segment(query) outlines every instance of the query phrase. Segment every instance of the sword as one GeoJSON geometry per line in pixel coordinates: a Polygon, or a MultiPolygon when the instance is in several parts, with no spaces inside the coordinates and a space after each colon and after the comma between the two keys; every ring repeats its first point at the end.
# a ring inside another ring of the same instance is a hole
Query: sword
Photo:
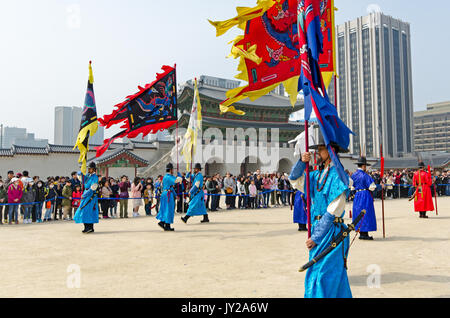
{"type": "Polygon", "coordinates": [[[342,231],[341,232],[336,239],[333,240],[333,241],[324,251],[314,258],[309,262],[301,267],[299,271],[300,272],[304,272],[318,262],[332,251],[338,247],[349,235],[351,232],[355,230],[358,223],[362,220],[366,213],[366,210],[362,210],[361,212],[352,224],[347,224],[348,228],[342,231]]]}
{"type": "Polygon", "coordinates": [[[81,208],[79,209],[81,210],[83,209],[92,202],[93,199],[98,196],[99,192],[98,190],[95,192],[94,192],[89,201],[81,208]]]}
{"type": "Polygon", "coordinates": [[[416,197],[418,188],[417,190],[416,188],[416,190],[412,196],[410,197],[408,201],[410,202],[414,200],[416,197]]]}

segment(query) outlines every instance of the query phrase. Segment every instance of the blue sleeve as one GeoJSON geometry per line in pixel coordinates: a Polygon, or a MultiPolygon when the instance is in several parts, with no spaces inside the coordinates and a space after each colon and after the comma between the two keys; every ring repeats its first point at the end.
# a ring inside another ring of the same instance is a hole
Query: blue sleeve
{"type": "Polygon", "coordinates": [[[196,192],[197,194],[198,189],[195,185],[191,188],[190,192],[189,192],[192,197],[196,192]]]}
{"type": "Polygon", "coordinates": [[[306,164],[300,160],[299,160],[296,165],[292,168],[291,175],[290,173],[289,179],[294,181],[295,180],[299,179],[303,174],[306,168],[306,164]]]}
{"type": "Polygon", "coordinates": [[[323,216],[315,227],[313,234],[312,232],[311,240],[315,242],[318,246],[320,244],[325,236],[328,232],[331,227],[334,220],[335,220],[335,216],[334,216],[327,212],[327,213],[323,216]]]}
{"type": "Polygon", "coordinates": [[[173,186],[175,185],[176,177],[172,175],[168,175],[170,176],[166,176],[168,183],[169,186],[173,186]]]}

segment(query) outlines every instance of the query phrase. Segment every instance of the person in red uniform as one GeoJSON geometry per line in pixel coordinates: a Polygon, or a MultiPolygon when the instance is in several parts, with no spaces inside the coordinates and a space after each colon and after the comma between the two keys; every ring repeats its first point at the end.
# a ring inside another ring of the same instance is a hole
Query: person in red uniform
{"type": "Polygon", "coordinates": [[[434,211],[433,197],[431,191],[432,179],[430,174],[425,171],[425,165],[422,161],[419,164],[419,170],[414,175],[413,180],[413,184],[416,190],[414,201],[415,212],[420,212],[420,218],[428,218],[427,214],[426,216],[427,211],[434,211]]]}

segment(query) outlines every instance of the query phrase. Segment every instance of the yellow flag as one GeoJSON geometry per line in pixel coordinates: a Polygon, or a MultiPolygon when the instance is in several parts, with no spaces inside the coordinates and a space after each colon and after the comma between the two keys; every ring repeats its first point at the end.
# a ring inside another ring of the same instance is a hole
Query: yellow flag
{"type": "Polygon", "coordinates": [[[183,148],[181,152],[185,159],[186,163],[186,170],[189,171],[192,159],[196,152],[198,135],[202,130],[202,110],[199,93],[197,80],[195,78],[194,93],[193,103],[189,125],[183,141],[183,148]]]}
{"type": "Polygon", "coordinates": [[[89,138],[97,132],[98,128],[97,114],[95,98],[93,86],[94,80],[91,62],[89,64],[89,77],[88,84],[82,116],[81,120],[80,129],[74,149],[78,148],[80,151],[80,156],[78,162],[82,164],[81,168],[81,172],[85,175],[87,171],[87,154],[89,150],[89,138]]]}

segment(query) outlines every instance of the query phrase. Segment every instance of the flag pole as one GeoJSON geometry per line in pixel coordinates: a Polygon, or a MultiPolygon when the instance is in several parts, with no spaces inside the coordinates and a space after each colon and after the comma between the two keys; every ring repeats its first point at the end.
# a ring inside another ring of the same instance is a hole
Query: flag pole
{"type": "Polygon", "coordinates": [[[177,160],[177,173],[179,173],[180,172],[179,167],[179,153],[178,155],[179,149],[179,124],[177,119],[176,128],[176,144],[177,160]]]}
{"type": "Polygon", "coordinates": [[[437,193],[437,186],[435,181],[433,185],[433,177],[431,173],[431,169],[430,171],[430,175],[432,183],[434,190],[435,201],[436,211],[436,216],[438,216],[438,210],[437,193]]]}
{"type": "Polygon", "coordinates": [[[384,198],[384,184],[383,180],[384,174],[384,160],[382,143],[380,147],[381,149],[381,176],[382,194],[382,214],[383,232],[383,236],[384,240],[386,238],[385,231],[385,217],[384,198]]]}
{"type": "MultiPolygon", "coordinates": [[[[308,238],[311,238],[311,205],[310,184],[310,166],[309,162],[307,163],[306,164],[306,179],[307,209],[307,213],[308,233],[308,238]]],[[[309,122],[305,120],[305,138],[306,152],[309,152],[309,122]]]]}

